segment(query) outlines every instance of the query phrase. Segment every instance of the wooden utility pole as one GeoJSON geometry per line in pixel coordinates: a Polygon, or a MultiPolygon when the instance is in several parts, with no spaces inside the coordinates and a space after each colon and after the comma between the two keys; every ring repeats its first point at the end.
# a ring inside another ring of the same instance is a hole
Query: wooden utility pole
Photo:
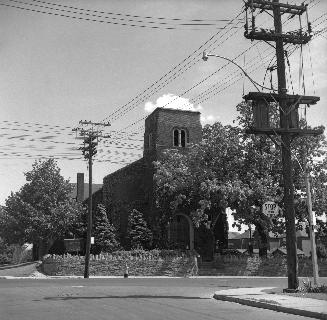
{"type": "Polygon", "coordinates": [[[276,45],[277,71],[278,83],[278,93],[273,93],[251,92],[244,97],[246,101],[251,100],[253,106],[255,127],[250,128],[246,133],[261,134],[265,134],[271,137],[277,135],[281,136],[282,169],[283,175],[284,198],[286,233],[287,262],[288,270],[288,290],[294,290],[298,288],[298,266],[295,223],[293,174],[291,154],[291,141],[297,136],[322,134],[322,130],[308,130],[299,128],[299,121],[298,108],[300,104],[313,105],[321,98],[310,96],[288,95],[287,92],[285,72],[284,43],[298,44],[302,45],[307,43],[311,38],[311,26],[309,22],[307,24],[307,32],[303,32],[302,27],[299,32],[287,33],[283,34],[281,16],[283,14],[289,14],[293,16],[299,16],[307,11],[307,6],[302,4],[301,6],[279,3],[279,0],[268,1],[260,0],[248,0],[245,4],[246,12],[245,37],[252,40],[274,41],[276,45]],[[254,11],[259,8],[260,12],[273,11],[274,25],[275,30],[268,30],[256,28],[254,11]],[[280,116],[280,128],[271,128],[269,121],[269,111],[270,103],[278,103],[280,116]],[[250,28],[248,22],[248,8],[252,16],[250,28]]]}
{"type": "Polygon", "coordinates": [[[93,208],[92,199],[92,173],[93,157],[97,152],[96,148],[98,144],[99,137],[108,137],[102,135],[102,132],[98,130],[94,130],[93,125],[101,126],[110,126],[110,123],[94,123],[90,121],[80,121],[80,124],[85,125],[91,125],[92,127],[91,129],[85,130],[81,128],[76,128],[72,131],[79,131],[84,138],[84,146],[79,149],[83,151],[84,158],[88,160],[89,178],[89,191],[88,206],[87,227],[86,246],[85,253],[85,257],[84,278],[89,278],[89,274],[90,254],[91,245],[92,225],[93,225],[92,218],[92,206],[93,208]]]}
{"type": "MultiPolygon", "coordinates": [[[[289,134],[281,136],[281,144],[284,185],[284,200],[285,212],[287,257],[288,273],[288,288],[295,289],[298,287],[298,267],[297,250],[294,205],[294,192],[292,172],[293,172],[291,154],[291,136],[289,134]]],[[[291,127],[289,122],[291,105],[286,103],[286,92],[287,94],[285,71],[285,64],[283,42],[283,37],[276,38],[277,75],[278,77],[278,90],[280,114],[280,127],[287,130],[291,127]]],[[[277,4],[273,9],[275,33],[282,34],[282,27],[280,7],[277,4]]],[[[275,4],[279,2],[279,0],[274,0],[275,4]]]]}
{"type": "Polygon", "coordinates": [[[310,236],[311,248],[311,256],[312,260],[313,272],[314,285],[317,286],[319,277],[318,272],[318,266],[316,249],[315,234],[315,224],[314,222],[312,209],[311,190],[309,173],[306,168],[305,173],[305,179],[306,189],[307,199],[306,197],[309,219],[309,227],[310,231],[309,232],[310,236]]]}

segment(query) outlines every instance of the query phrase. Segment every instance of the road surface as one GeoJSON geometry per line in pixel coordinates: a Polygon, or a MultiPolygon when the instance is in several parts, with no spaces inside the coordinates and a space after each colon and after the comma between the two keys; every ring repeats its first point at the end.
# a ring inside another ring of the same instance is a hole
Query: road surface
{"type": "Polygon", "coordinates": [[[283,287],[286,279],[215,279],[211,278],[143,279],[120,279],[6,279],[0,279],[0,320],[87,320],[91,319],[140,320],[172,319],[176,320],[213,319],[235,320],[240,319],[263,320],[282,319],[310,319],[308,318],[240,305],[236,303],[218,301],[212,298],[214,291],[234,287],[257,287],[270,286],[283,287]]]}

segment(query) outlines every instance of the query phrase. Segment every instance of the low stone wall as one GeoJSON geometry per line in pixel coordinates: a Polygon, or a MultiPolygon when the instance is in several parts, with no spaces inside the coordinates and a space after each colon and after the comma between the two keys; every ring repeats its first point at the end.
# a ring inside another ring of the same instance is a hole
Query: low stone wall
{"type": "MultiPolygon", "coordinates": [[[[188,276],[197,275],[197,267],[195,263],[194,255],[175,251],[165,250],[161,251],[157,250],[148,251],[138,250],[133,251],[121,251],[110,254],[90,255],[90,276],[123,276],[125,272],[127,263],[129,275],[134,276],[188,276]]],[[[287,263],[285,257],[278,257],[260,258],[256,256],[216,256],[213,265],[206,268],[200,268],[199,275],[234,276],[287,276],[287,263]]],[[[47,275],[60,276],[83,276],[84,272],[84,256],[62,255],[64,256],[50,255],[44,259],[40,269],[47,275]]],[[[311,259],[307,258],[299,258],[299,276],[304,277],[312,277],[312,266],[311,259]]],[[[320,277],[327,277],[327,259],[318,259],[320,277]]]]}
{"type": "MultiPolygon", "coordinates": [[[[287,264],[286,257],[277,257],[261,258],[257,256],[216,256],[213,264],[214,270],[211,274],[230,276],[287,276],[287,264]]],[[[299,276],[303,277],[312,276],[312,263],[310,258],[299,258],[298,263],[299,276]]],[[[324,277],[327,276],[327,259],[318,259],[319,275],[324,277]]]]}
{"type": "MultiPolygon", "coordinates": [[[[132,276],[186,276],[193,275],[194,271],[194,259],[192,255],[188,255],[178,252],[168,251],[160,252],[157,250],[147,251],[142,251],[138,252],[132,251],[123,251],[110,254],[101,254],[96,256],[90,255],[90,276],[123,276],[126,270],[126,264],[128,267],[128,273],[132,276]]],[[[70,275],[81,276],[84,274],[84,256],[79,256],[65,255],[61,256],[55,255],[50,255],[44,259],[41,269],[46,275],[57,276],[72,276],[70,275]]]]}

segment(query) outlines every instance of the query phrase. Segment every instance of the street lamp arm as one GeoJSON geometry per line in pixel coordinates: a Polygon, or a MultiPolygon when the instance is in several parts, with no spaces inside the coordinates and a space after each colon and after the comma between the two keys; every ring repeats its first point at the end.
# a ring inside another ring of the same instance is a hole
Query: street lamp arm
{"type": "Polygon", "coordinates": [[[223,59],[228,61],[232,63],[237,66],[252,83],[256,88],[259,92],[260,92],[259,88],[257,86],[261,87],[261,88],[269,90],[273,90],[273,91],[277,92],[277,90],[263,86],[258,83],[251,78],[243,68],[234,61],[228,58],[218,55],[214,54],[210,54],[205,51],[204,50],[202,59],[205,61],[207,61],[209,56],[211,56],[223,59]]]}

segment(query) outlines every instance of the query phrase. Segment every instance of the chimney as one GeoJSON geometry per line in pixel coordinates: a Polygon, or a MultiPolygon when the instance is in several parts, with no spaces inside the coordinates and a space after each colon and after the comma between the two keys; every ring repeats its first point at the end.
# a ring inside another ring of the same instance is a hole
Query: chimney
{"type": "Polygon", "coordinates": [[[78,202],[82,203],[84,199],[84,173],[77,173],[77,191],[76,198],[77,202],[78,202]]]}

